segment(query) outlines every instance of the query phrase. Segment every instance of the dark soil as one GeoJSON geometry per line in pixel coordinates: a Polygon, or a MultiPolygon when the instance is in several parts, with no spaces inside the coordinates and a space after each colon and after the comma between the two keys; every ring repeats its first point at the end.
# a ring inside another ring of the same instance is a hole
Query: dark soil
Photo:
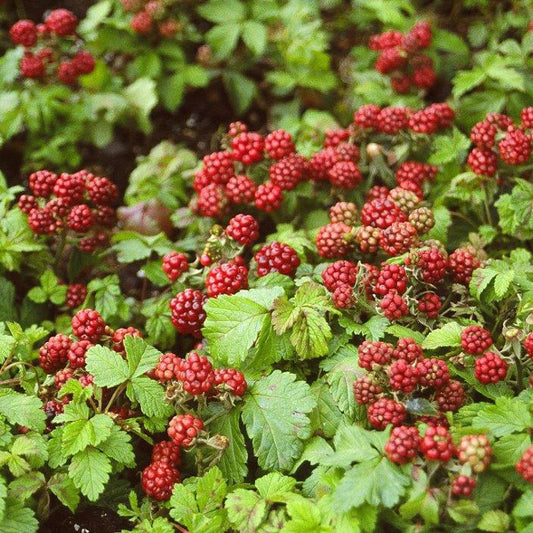
{"type": "Polygon", "coordinates": [[[115,533],[123,529],[126,530],[131,530],[131,524],[126,520],[120,517],[113,511],[107,508],[95,506],[91,506],[77,512],[76,515],[72,515],[66,508],[62,507],[56,512],[51,515],[47,522],[41,525],[38,533],[115,533]]]}

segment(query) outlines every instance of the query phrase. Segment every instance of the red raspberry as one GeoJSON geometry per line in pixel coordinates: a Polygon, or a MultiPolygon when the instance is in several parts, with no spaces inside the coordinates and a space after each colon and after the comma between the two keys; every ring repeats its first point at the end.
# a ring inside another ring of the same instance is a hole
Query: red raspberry
{"type": "Polygon", "coordinates": [[[509,128],[508,132],[502,140],[498,144],[499,156],[504,162],[510,165],[520,165],[526,163],[530,157],[531,153],[531,143],[530,139],[526,133],[520,129],[513,129],[509,128]]]}
{"type": "Polygon", "coordinates": [[[419,378],[420,385],[427,387],[431,387],[439,389],[446,385],[450,380],[450,371],[445,361],[434,358],[422,359],[417,365],[417,368],[419,372],[420,380],[419,378]]]}
{"type": "Polygon", "coordinates": [[[374,367],[386,366],[391,360],[393,356],[394,348],[391,344],[380,341],[364,341],[358,348],[358,363],[359,367],[370,371],[374,369],[374,367]]]}
{"type": "Polygon", "coordinates": [[[349,131],[345,129],[336,129],[332,130],[327,130],[325,133],[325,138],[323,144],[324,148],[335,148],[345,141],[349,139],[350,135],[349,131]]]}
{"type": "Polygon", "coordinates": [[[409,124],[409,120],[406,108],[396,107],[386,107],[381,110],[378,115],[377,118],[378,129],[382,132],[390,135],[394,135],[407,128],[409,124]]]}
{"type": "Polygon", "coordinates": [[[50,211],[46,209],[40,209],[36,208],[31,211],[28,216],[28,223],[32,230],[36,234],[50,234],[55,232],[57,228],[56,220],[50,211]]]}
{"type": "Polygon", "coordinates": [[[74,64],[70,61],[64,61],[59,64],[57,71],[58,79],[63,83],[67,85],[73,85],[77,82],[78,76],[78,72],[74,64]]]}
{"type": "Polygon", "coordinates": [[[229,262],[216,266],[209,271],[206,281],[206,291],[208,296],[214,298],[224,294],[228,295],[237,293],[241,290],[248,288],[248,269],[244,266],[237,264],[234,260],[229,262]]]}
{"type": "Polygon", "coordinates": [[[515,467],[517,473],[521,475],[527,482],[533,484],[533,446],[529,446],[525,451],[518,462],[515,467]]]}
{"type": "Polygon", "coordinates": [[[430,47],[432,40],[432,30],[430,24],[426,21],[420,21],[415,24],[404,39],[403,42],[408,45],[410,49],[416,48],[420,48],[424,49],[430,47]]]}
{"type": "Polygon", "coordinates": [[[205,187],[213,182],[211,178],[205,174],[202,170],[195,172],[194,175],[193,186],[194,190],[198,193],[205,187]]]}
{"type": "Polygon", "coordinates": [[[366,253],[376,253],[379,249],[379,244],[381,233],[381,229],[370,226],[360,226],[356,233],[356,239],[359,245],[361,252],[366,253]]]}
{"type": "Polygon", "coordinates": [[[68,355],[72,342],[68,336],[63,334],[59,334],[50,338],[39,350],[39,364],[44,371],[49,374],[54,372],[58,369],[65,365],[68,360],[68,355]]]}
{"type": "Polygon", "coordinates": [[[414,161],[406,161],[400,165],[396,171],[395,175],[397,183],[403,188],[406,188],[403,182],[414,182],[419,185],[422,185],[427,180],[432,181],[436,176],[438,171],[438,167],[431,165],[414,161]]]}
{"type": "Polygon", "coordinates": [[[319,256],[326,258],[333,258],[345,256],[353,249],[352,228],[341,222],[339,223],[329,224],[320,228],[316,238],[316,244],[319,256]]]}
{"type": "Polygon", "coordinates": [[[114,226],[117,220],[116,213],[115,209],[109,206],[103,205],[98,205],[93,212],[94,221],[96,225],[100,225],[105,227],[110,228],[114,226]]]}
{"type": "Polygon", "coordinates": [[[54,378],[54,383],[56,390],[60,390],[66,382],[73,378],[73,373],[72,369],[68,368],[58,370],[54,378]]]}
{"type": "Polygon", "coordinates": [[[182,274],[188,270],[188,261],[187,256],[183,253],[179,253],[174,251],[164,255],[162,259],[162,269],[163,271],[171,282],[176,281],[182,274]]]}
{"type": "Polygon", "coordinates": [[[405,51],[398,47],[396,48],[389,48],[382,51],[381,52],[375,64],[375,69],[382,74],[387,74],[395,70],[400,70],[406,63],[407,59],[405,51]]]}
{"type": "Polygon", "coordinates": [[[269,181],[268,181],[258,186],[255,192],[255,206],[259,209],[266,212],[270,212],[274,211],[280,207],[283,201],[283,191],[281,187],[269,181]]]}
{"type": "Polygon", "coordinates": [[[483,384],[494,383],[504,380],[507,374],[508,366],[507,362],[494,352],[489,351],[477,359],[476,358],[474,374],[477,380],[483,384]]]}
{"type": "MultiPolygon", "coordinates": [[[[402,43],[403,37],[402,33],[393,30],[389,30],[381,34],[371,36],[369,40],[369,48],[372,50],[383,50],[394,47],[402,43]]],[[[362,107],[368,107],[367,105],[362,107]]]]}
{"type": "Polygon", "coordinates": [[[347,142],[343,142],[335,147],[335,152],[337,156],[337,160],[340,161],[356,163],[360,161],[360,151],[358,147],[353,144],[347,142]]]}
{"type": "Polygon", "coordinates": [[[75,70],[78,75],[85,75],[91,73],[94,69],[96,64],[94,58],[88,51],[82,50],[74,55],[71,60],[71,63],[75,70]]]}
{"type": "Polygon", "coordinates": [[[86,354],[87,350],[93,346],[91,342],[87,340],[81,340],[72,342],[68,351],[67,355],[70,366],[70,368],[74,369],[81,368],[85,366],[86,354]]]}
{"type": "Polygon", "coordinates": [[[37,41],[37,30],[36,26],[32,21],[28,20],[18,20],[10,29],[9,34],[11,39],[14,44],[19,44],[29,48],[34,46],[37,41]]]}
{"type": "Polygon", "coordinates": [[[224,185],[227,184],[230,178],[235,175],[234,168],[234,161],[232,152],[226,151],[219,152],[214,152],[203,157],[203,173],[215,183],[224,185]]]}
{"type": "Polygon", "coordinates": [[[248,126],[244,123],[240,121],[237,121],[230,123],[228,127],[228,136],[232,138],[235,137],[241,133],[247,132],[248,130],[248,126]]]}
{"type": "Polygon", "coordinates": [[[164,14],[164,5],[163,0],[151,0],[146,2],[145,9],[154,19],[160,19],[164,14]]]}
{"type": "Polygon", "coordinates": [[[349,226],[355,226],[358,221],[358,216],[357,207],[354,203],[350,202],[338,202],[330,207],[329,214],[329,218],[332,223],[342,222],[349,226]]]}
{"type": "Polygon", "coordinates": [[[332,299],[334,306],[338,309],[348,309],[354,306],[356,301],[353,291],[353,286],[344,284],[337,285],[332,294],[332,299]]]}
{"type": "Polygon", "coordinates": [[[368,104],[360,107],[354,114],[354,123],[358,126],[365,129],[377,129],[380,121],[380,115],[381,109],[377,106],[372,104],[368,104]]]}
{"type": "Polygon", "coordinates": [[[182,29],[182,24],[178,21],[174,19],[166,19],[159,24],[159,32],[161,36],[168,38],[172,37],[182,29]]]}
{"type": "Polygon", "coordinates": [[[470,138],[473,143],[479,148],[484,149],[490,149],[495,146],[495,141],[497,130],[495,126],[486,121],[482,121],[475,124],[470,133],[470,138]]]}
{"type": "Polygon", "coordinates": [[[457,447],[457,456],[460,463],[470,465],[474,473],[479,474],[486,470],[491,462],[492,450],[489,438],[483,434],[477,435],[466,435],[462,437],[458,446],[457,447]]]}
{"type": "Polygon", "coordinates": [[[254,201],[255,193],[257,188],[254,182],[246,176],[242,175],[232,176],[226,185],[225,190],[226,195],[231,202],[236,203],[251,203],[254,201]]]}
{"type": "Polygon", "coordinates": [[[368,202],[377,199],[383,200],[389,197],[390,192],[389,188],[385,186],[375,185],[369,189],[365,196],[365,201],[368,202]]]}
{"type": "Polygon", "coordinates": [[[232,139],[231,144],[233,151],[232,155],[234,160],[242,162],[245,166],[263,160],[263,150],[264,142],[263,138],[260,134],[251,132],[243,132],[232,139]]]}
{"type": "Polygon", "coordinates": [[[380,303],[380,307],[384,313],[385,317],[392,321],[397,320],[409,314],[409,309],[406,302],[404,298],[395,291],[391,291],[385,296],[380,303]]]}
{"type": "Polygon", "coordinates": [[[238,214],[230,220],[228,225],[225,230],[226,234],[241,245],[251,245],[259,238],[259,225],[255,218],[252,215],[238,214]]]}
{"type": "Polygon", "coordinates": [[[473,325],[465,328],[461,335],[461,344],[464,351],[471,355],[479,355],[485,352],[493,343],[490,332],[480,326],[473,325]]]}
{"type": "Polygon", "coordinates": [[[434,86],[437,80],[437,75],[434,69],[430,64],[425,66],[421,66],[415,69],[412,74],[411,79],[412,83],[417,87],[424,89],[428,89],[434,86]]]}
{"type": "Polygon", "coordinates": [[[271,165],[269,172],[270,182],[284,190],[293,190],[300,182],[306,178],[308,167],[308,162],[306,158],[298,154],[291,154],[271,165]]]}
{"type": "Polygon", "coordinates": [[[144,469],[142,473],[142,486],[145,493],[156,500],[161,501],[169,500],[172,494],[174,484],[180,482],[180,476],[179,471],[172,466],[168,461],[161,461],[159,462],[154,462],[144,469]]]}
{"type": "Polygon", "coordinates": [[[94,385],[94,378],[91,374],[85,373],[78,378],[78,380],[80,383],[84,388],[89,386],[94,385]]]}
{"type": "Polygon", "coordinates": [[[195,442],[197,437],[204,428],[202,420],[190,414],[184,415],[177,415],[173,417],[169,423],[167,431],[168,435],[175,443],[184,448],[191,447],[195,442]]]}
{"type": "Polygon", "coordinates": [[[254,256],[255,261],[257,265],[257,274],[259,278],[273,272],[277,272],[289,276],[293,276],[300,264],[300,260],[296,252],[293,248],[286,244],[275,241],[262,247],[254,256]]]}
{"type": "Polygon", "coordinates": [[[508,127],[513,125],[513,120],[508,116],[504,114],[496,113],[488,113],[486,116],[486,121],[494,125],[499,129],[503,131],[507,131],[508,127]]]}
{"type": "Polygon", "coordinates": [[[69,211],[69,206],[67,201],[62,198],[54,198],[46,203],[45,209],[52,213],[55,217],[62,218],[66,217],[69,211]]]}
{"type": "Polygon", "coordinates": [[[523,127],[529,129],[533,128],[533,107],[528,107],[521,110],[521,123],[523,127]]]}
{"type": "Polygon", "coordinates": [[[73,309],[82,305],[85,300],[87,296],[87,285],[76,283],[78,284],[70,284],[67,289],[66,298],[66,303],[69,308],[73,309]]]}
{"type": "Polygon", "coordinates": [[[179,364],[181,360],[178,356],[172,353],[165,353],[160,355],[159,360],[154,370],[154,375],[159,381],[163,383],[175,378],[177,373],[179,364]]]}
{"type": "Polygon", "coordinates": [[[370,376],[365,375],[356,379],[353,384],[353,389],[354,397],[358,405],[363,405],[373,403],[377,400],[382,392],[381,387],[375,382],[374,382],[370,376]]]}
{"type": "Polygon", "coordinates": [[[26,194],[20,196],[17,204],[19,208],[23,213],[28,214],[33,210],[38,208],[38,205],[35,196],[31,195],[24,195],[26,194]]]}
{"type": "Polygon", "coordinates": [[[129,335],[130,336],[135,337],[142,338],[142,333],[137,329],[131,326],[125,328],[119,328],[112,333],[111,340],[112,344],[111,348],[115,351],[119,353],[123,353],[125,351],[124,342],[125,337],[129,335]]]}
{"type": "Polygon", "coordinates": [[[211,390],[215,381],[215,375],[211,364],[206,357],[202,356],[195,352],[191,352],[184,361],[181,358],[178,362],[176,377],[183,385],[184,390],[194,395],[199,395],[207,393],[211,390]]]}
{"type": "Polygon", "coordinates": [[[404,222],[407,218],[406,214],[391,200],[387,198],[388,199],[376,199],[365,203],[361,211],[361,221],[364,225],[369,226],[377,227],[381,229],[385,229],[395,222],[404,222]]]}
{"type": "Polygon", "coordinates": [[[403,405],[393,400],[386,398],[381,398],[368,407],[367,417],[372,427],[379,430],[383,430],[390,424],[395,426],[401,424],[406,418],[407,414],[403,405]]]}
{"type": "Polygon", "coordinates": [[[33,79],[39,79],[45,77],[45,64],[41,58],[28,52],[21,59],[19,67],[21,75],[26,78],[33,79]]]}
{"type": "Polygon", "coordinates": [[[365,274],[362,280],[365,288],[366,294],[368,299],[372,299],[373,290],[377,281],[380,272],[378,268],[374,265],[367,263],[363,263],[363,265],[365,274]]]}
{"type": "Polygon", "coordinates": [[[417,456],[419,449],[419,442],[420,438],[417,427],[401,425],[393,428],[389,439],[385,445],[384,450],[387,456],[390,461],[399,464],[404,464],[411,461],[417,456]]]}
{"type": "Polygon", "coordinates": [[[170,305],[172,313],[171,319],[174,326],[179,333],[184,334],[190,334],[196,337],[200,337],[200,331],[206,317],[204,307],[207,297],[198,290],[186,289],[179,293],[171,300],[170,305]]]}
{"type": "Polygon", "coordinates": [[[93,215],[89,207],[83,203],[79,205],[75,205],[70,211],[68,215],[67,222],[68,227],[74,231],[81,233],[85,233],[89,231],[94,224],[94,220],[93,215]]]}
{"type": "Polygon", "coordinates": [[[459,475],[452,480],[451,487],[451,492],[453,496],[461,497],[469,497],[475,488],[477,483],[476,479],[465,475],[459,475]]]}
{"type": "Polygon", "coordinates": [[[102,247],[108,244],[108,237],[105,233],[99,232],[90,237],[87,237],[79,241],[78,246],[80,250],[86,253],[92,253],[98,248],[102,247]]]}
{"type": "Polygon", "coordinates": [[[153,445],[151,459],[152,463],[163,462],[168,463],[173,466],[180,465],[181,463],[181,449],[175,442],[171,441],[161,441],[153,445]]]}
{"type": "Polygon", "coordinates": [[[80,173],[72,174],[62,173],[56,181],[53,188],[54,195],[64,199],[70,205],[78,204],[83,198],[85,191],[85,181],[80,173]]]}
{"type": "Polygon", "coordinates": [[[152,29],[153,19],[151,15],[146,11],[143,10],[136,13],[130,22],[131,28],[137,33],[141,34],[145,34],[150,33],[152,29]]]}
{"type": "Polygon", "coordinates": [[[339,160],[339,155],[335,148],[327,148],[312,155],[309,164],[310,178],[316,181],[322,181],[329,180],[329,172],[339,160]]]}
{"type": "Polygon", "coordinates": [[[390,83],[391,87],[396,93],[400,94],[404,94],[408,93],[411,87],[411,80],[408,74],[400,73],[394,73],[390,79],[390,83]]]}
{"type": "Polygon", "coordinates": [[[420,442],[420,449],[427,459],[432,460],[437,460],[441,462],[448,462],[451,458],[454,452],[454,448],[452,438],[447,428],[440,425],[429,425],[423,437],[420,442]]]}
{"type": "Polygon", "coordinates": [[[215,369],[214,372],[215,386],[224,386],[230,389],[233,394],[237,396],[242,397],[246,391],[247,387],[247,383],[245,377],[239,370],[232,368],[226,368],[222,369],[215,369]]]}
{"type": "Polygon", "coordinates": [[[374,293],[381,296],[386,296],[389,292],[394,291],[401,295],[406,291],[408,280],[405,268],[401,265],[394,263],[390,264],[384,264],[380,272],[374,288],[374,293]]]}
{"type": "Polygon", "coordinates": [[[523,344],[524,348],[525,349],[528,356],[533,360],[533,332],[528,334],[528,335],[524,340],[523,344]]]}
{"type": "Polygon", "coordinates": [[[354,189],[362,180],[362,176],[358,167],[354,162],[348,161],[339,161],[333,166],[329,172],[329,177],[330,181],[333,186],[348,190],[354,189]]]}
{"type": "Polygon", "coordinates": [[[357,265],[349,261],[343,260],[339,260],[329,265],[322,273],[322,279],[327,290],[332,292],[340,285],[347,285],[351,287],[355,285],[357,273],[357,265]]]}
{"type": "Polygon", "coordinates": [[[471,170],[476,174],[490,177],[494,175],[498,169],[498,163],[496,154],[491,149],[479,148],[476,147],[470,152],[467,159],[467,163],[471,170]]]}
{"type": "Polygon", "coordinates": [[[428,107],[428,108],[412,113],[409,118],[408,123],[409,129],[417,133],[430,135],[438,130],[440,125],[438,114],[432,109],[428,107]]]}
{"type": "Polygon", "coordinates": [[[61,36],[73,35],[76,31],[78,23],[77,17],[70,11],[66,9],[56,9],[51,12],[45,20],[46,28],[51,32],[61,36]]]}
{"type": "Polygon", "coordinates": [[[226,207],[227,203],[227,199],[225,195],[224,188],[214,183],[211,183],[202,189],[198,195],[197,207],[199,214],[206,217],[217,218],[222,214],[226,207]]]}
{"type": "Polygon", "coordinates": [[[466,284],[470,283],[473,271],[481,266],[481,262],[466,248],[457,248],[448,258],[448,267],[452,275],[454,281],[459,283],[466,284]]]}
{"type": "Polygon", "coordinates": [[[423,348],[411,338],[400,338],[397,343],[396,347],[392,355],[393,359],[406,361],[408,363],[412,363],[420,361],[424,358],[423,348]]]}
{"type": "Polygon", "coordinates": [[[416,243],[418,239],[418,235],[414,227],[408,222],[394,222],[388,227],[382,230],[380,237],[380,244],[383,250],[389,255],[393,256],[405,253],[411,249],[416,243]]]}
{"type": "Polygon", "coordinates": [[[99,312],[91,309],[82,309],[75,314],[71,322],[73,334],[81,340],[88,340],[93,343],[97,343],[104,334],[105,333],[106,325],[99,312]]]}
{"type": "Polygon", "coordinates": [[[107,178],[103,177],[93,177],[87,181],[86,186],[90,200],[95,204],[112,205],[118,200],[118,189],[116,185],[107,178]]]}
{"type": "Polygon", "coordinates": [[[295,146],[292,140],[291,134],[281,129],[272,132],[265,137],[264,146],[266,152],[271,159],[281,159],[291,154],[295,151],[295,146]]]}
{"type": "Polygon", "coordinates": [[[64,412],[64,405],[61,401],[55,400],[50,400],[44,404],[43,409],[46,415],[47,419],[52,419],[64,412]]]}
{"type": "Polygon", "coordinates": [[[463,405],[465,393],[462,384],[458,381],[450,380],[446,385],[438,390],[436,394],[436,400],[440,410],[445,411],[456,411],[463,405]]]}
{"type": "Polygon", "coordinates": [[[418,367],[413,366],[403,359],[396,360],[398,361],[393,362],[389,369],[388,373],[391,387],[396,390],[406,393],[409,393],[415,390],[418,383],[418,367]]]}
{"type": "Polygon", "coordinates": [[[435,284],[440,283],[445,278],[448,263],[447,259],[437,247],[432,247],[418,251],[417,256],[416,263],[420,271],[422,278],[426,283],[435,284]]]}

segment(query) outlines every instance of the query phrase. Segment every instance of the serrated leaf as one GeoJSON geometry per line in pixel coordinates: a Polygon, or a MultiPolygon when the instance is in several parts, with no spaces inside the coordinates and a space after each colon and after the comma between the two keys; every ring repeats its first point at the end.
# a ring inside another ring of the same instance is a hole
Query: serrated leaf
{"type": "Polygon", "coordinates": [[[227,485],[222,473],[219,468],[213,467],[198,480],[197,487],[197,500],[199,511],[203,513],[208,513],[219,508],[222,504],[227,492],[227,485]]]}
{"type": "Polygon", "coordinates": [[[353,383],[357,377],[361,376],[361,370],[357,364],[357,352],[355,348],[350,346],[346,346],[340,350],[337,355],[329,360],[331,364],[327,370],[329,370],[326,376],[327,381],[330,386],[330,392],[340,410],[353,418],[355,414],[356,408],[353,392],[353,383]]]}
{"type": "Polygon", "coordinates": [[[74,483],[90,501],[96,501],[103,491],[108,480],[111,470],[111,464],[106,455],[92,447],[89,447],[74,456],[69,467],[69,474],[74,483]]]}
{"type": "Polygon", "coordinates": [[[124,340],[124,345],[127,357],[129,370],[129,376],[133,378],[142,375],[151,370],[157,365],[161,352],[155,348],[147,344],[142,338],[129,335],[127,335],[124,340]]]}
{"type": "Polygon", "coordinates": [[[232,491],[227,497],[225,506],[228,512],[228,517],[230,522],[236,530],[242,533],[256,533],[259,527],[263,521],[265,516],[267,507],[265,501],[258,496],[255,492],[239,488],[232,491]]]}
{"type": "Polygon", "coordinates": [[[505,533],[509,531],[510,517],[504,511],[498,510],[489,510],[484,514],[477,526],[480,530],[489,532],[500,533],[505,533]]]}
{"type": "Polygon", "coordinates": [[[161,417],[168,416],[172,410],[169,404],[166,402],[165,391],[159,383],[145,376],[139,376],[131,380],[128,384],[126,391],[128,398],[132,401],[138,401],[142,412],[149,417],[161,417]]]}
{"type": "Polygon", "coordinates": [[[65,452],[70,455],[74,455],[83,450],[90,445],[95,446],[107,439],[111,433],[111,429],[113,425],[113,421],[108,415],[102,414],[98,414],[89,420],[80,420],[66,424],[63,433],[62,439],[65,452]]]}
{"type": "Polygon", "coordinates": [[[24,395],[14,391],[3,389],[0,393],[0,413],[12,424],[17,424],[38,431],[43,431],[45,427],[45,421],[46,415],[42,407],[42,403],[37,397],[24,395]]]}
{"type": "Polygon", "coordinates": [[[94,383],[101,387],[114,387],[126,381],[130,377],[128,365],[118,353],[104,346],[97,345],[90,348],[86,354],[86,368],[88,372],[94,376],[94,383]]]}
{"type": "Polygon", "coordinates": [[[495,436],[500,437],[510,433],[520,432],[533,426],[533,418],[526,405],[517,398],[500,397],[495,400],[494,405],[488,405],[483,407],[473,419],[473,427],[483,429],[489,429],[495,436]]]}
{"type": "Polygon", "coordinates": [[[23,475],[12,481],[9,486],[9,497],[19,501],[24,502],[32,495],[45,485],[46,481],[43,472],[30,472],[23,475]]]}
{"type": "Polygon", "coordinates": [[[290,338],[296,352],[301,359],[308,359],[322,356],[328,353],[328,342],[332,335],[330,327],[325,318],[312,309],[308,308],[305,313],[301,313],[293,327],[290,338]]]}
{"type": "Polygon", "coordinates": [[[10,498],[6,499],[6,505],[3,519],[0,523],[0,533],[33,533],[37,532],[39,524],[34,514],[33,510],[28,507],[24,507],[21,502],[10,498]]]}
{"type": "Polygon", "coordinates": [[[120,428],[116,425],[113,425],[109,436],[98,444],[98,449],[103,452],[107,456],[121,464],[131,467],[135,466],[135,456],[131,442],[131,436],[125,431],[120,428]]]}
{"type": "Polygon", "coordinates": [[[75,512],[80,500],[79,493],[70,477],[65,473],[56,473],[49,479],[48,486],[51,492],[58,498],[61,503],[70,509],[73,514],[75,512]]]}
{"type": "Polygon", "coordinates": [[[462,327],[455,322],[449,322],[440,328],[432,331],[428,335],[422,344],[422,348],[431,350],[446,347],[455,347],[461,345],[461,339],[462,327]]]}

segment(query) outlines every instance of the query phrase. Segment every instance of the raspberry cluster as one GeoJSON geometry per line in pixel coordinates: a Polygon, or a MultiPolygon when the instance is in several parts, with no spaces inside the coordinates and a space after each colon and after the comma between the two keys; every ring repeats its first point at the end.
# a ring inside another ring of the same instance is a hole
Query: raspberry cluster
{"type": "Polygon", "coordinates": [[[179,13],[177,9],[180,3],[173,0],[168,1],[160,0],[120,0],[121,5],[125,11],[132,14],[130,25],[133,31],[142,35],[158,35],[164,38],[170,38],[174,37],[183,30],[184,25],[179,19],[179,13]]]}
{"type": "Polygon", "coordinates": [[[380,52],[375,65],[376,70],[382,74],[389,75],[391,86],[395,92],[402,94],[407,93],[413,87],[427,90],[435,84],[437,76],[433,66],[433,59],[423,52],[431,46],[432,40],[432,33],[431,26],[426,22],[418,22],[405,34],[392,30],[371,37],[369,41],[369,49],[380,52]]]}
{"type": "MultiPolygon", "coordinates": [[[[47,170],[40,170],[29,175],[29,187],[33,194],[20,196],[18,204],[20,209],[28,215],[28,223],[35,234],[50,235],[67,233],[78,239],[77,244],[82,251],[91,252],[107,243],[109,230],[115,225],[115,205],[119,198],[118,187],[106,177],[98,177],[83,169],[73,174],[63,173],[59,175],[47,170]]],[[[76,301],[81,299],[81,293],[76,301]]]]}
{"type": "Polygon", "coordinates": [[[80,49],[80,41],[76,33],[78,19],[72,12],[66,9],[57,9],[50,12],[43,23],[37,24],[29,20],[18,20],[11,28],[9,34],[13,43],[24,47],[24,54],[18,67],[23,78],[46,80],[50,82],[59,81],[67,85],[75,85],[79,77],[91,73],[95,67],[95,60],[89,51],[80,49]]]}

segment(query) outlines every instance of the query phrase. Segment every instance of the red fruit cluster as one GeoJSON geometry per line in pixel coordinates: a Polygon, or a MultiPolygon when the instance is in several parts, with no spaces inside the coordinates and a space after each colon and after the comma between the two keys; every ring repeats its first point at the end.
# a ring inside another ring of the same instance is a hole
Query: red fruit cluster
{"type": "Polygon", "coordinates": [[[170,499],[174,484],[180,482],[180,472],[168,461],[157,461],[152,463],[143,470],[141,478],[142,488],[147,495],[159,501],[164,501],[170,499]]]}
{"type": "Polygon", "coordinates": [[[183,415],[176,415],[170,420],[167,432],[172,441],[181,447],[185,448],[189,448],[195,444],[196,440],[203,430],[204,428],[203,421],[191,414],[187,414],[183,415]]]}
{"type": "Polygon", "coordinates": [[[402,425],[393,428],[389,439],[385,445],[384,450],[389,460],[398,464],[404,464],[413,460],[417,455],[419,451],[419,445],[420,437],[417,427],[402,425]]]}
{"type": "Polygon", "coordinates": [[[182,274],[188,270],[188,261],[187,256],[183,253],[174,251],[164,255],[162,259],[162,270],[163,270],[170,282],[176,281],[182,274]]]}
{"type": "Polygon", "coordinates": [[[236,369],[232,368],[214,369],[214,378],[215,386],[220,390],[228,390],[233,394],[239,397],[242,397],[246,391],[247,387],[247,383],[243,373],[236,369]]]}
{"type": "Polygon", "coordinates": [[[496,383],[505,379],[507,374],[508,364],[501,356],[493,352],[489,351],[482,356],[475,360],[474,376],[483,384],[496,383]]]}
{"type": "Polygon", "coordinates": [[[527,482],[533,484],[533,446],[529,446],[525,451],[518,462],[515,467],[517,473],[521,475],[527,482]]]}
{"type": "Polygon", "coordinates": [[[278,272],[288,276],[293,276],[300,264],[300,260],[295,250],[287,244],[275,241],[262,247],[254,256],[257,267],[257,273],[258,277],[262,277],[274,272],[278,272]]]}
{"type": "Polygon", "coordinates": [[[178,332],[182,334],[189,334],[200,338],[200,331],[206,316],[204,309],[204,305],[207,298],[201,291],[187,288],[175,296],[170,302],[171,316],[172,323],[178,332]]]}
{"type": "Polygon", "coordinates": [[[215,375],[211,364],[207,358],[198,354],[197,352],[191,352],[184,360],[179,359],[177,365],[177,370],[175,374],[177,380],[181,382],[185,391],[193,395],[206,394],[211,390],[215,382],[215,375]]]}
{"type": "Polygon", "coordinates": [[[235,241],[244,246],[253,244],[259,238],[259,225],[256,219],[252,215],[238,214],[230,220],[225,230],[226,234],[235,241]]]}
{"type": "Polygon", "coordinates": [[[173,8],[177,3],[172,1],[154,0],[147,1],[135,0],[120,0],[125,12],[134,13],[130,21],[130,25],[133,31],[141,35],[154,34],[158,35],[164,38],[172,38],[183,29],[183,24],[177,19],[178,15],[173,8]]]}
{"type": "Polygon", "coordinates": [[[208,296],[214,298],[223,294],[234,294],[241,290],[248,288],[248,268],[232,260],[214,267],[208,273],[206,281],[206,291],[208,296]]]}
{"type": "Polygon", "coordinates": [[[401,94],[409,92],[411,87],[430,89],[435,83],[437,78],[432,59],[422,51],[430,47],[432,40],[432,31],[430,25],[426,22],[418,22],[405,34],[395,31],[390,31],[370,37],[369,48],[380,52],[375,67],[377,71],[390,76],[392,89],[401,94]]]}
{"type": "Polygon", "coordinates": [[[493,343],[490,332],[480,326],[473,325],[465,328],[461,335],[461,344],[464,351],[471,355],[479,355],[485,352],[493,343]]]}

